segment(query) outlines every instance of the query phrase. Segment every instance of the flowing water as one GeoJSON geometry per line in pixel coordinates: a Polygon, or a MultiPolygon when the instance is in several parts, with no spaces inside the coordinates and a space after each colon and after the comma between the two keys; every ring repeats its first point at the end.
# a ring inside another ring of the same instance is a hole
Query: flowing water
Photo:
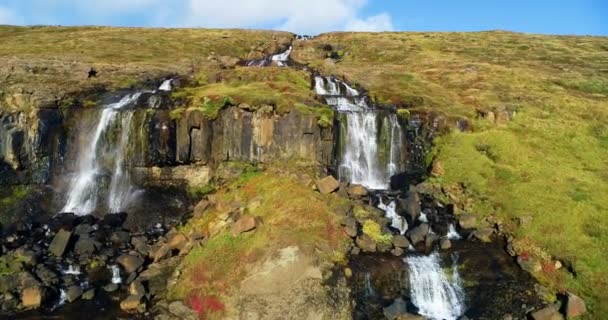
{"type": "Polygon", "coordinates": [[[391,219],[391,227],[392,227],[400,231],[400,234],[405,234],[408,229],[408,225],[406,220],[396,212],[396,202],[392,201],[387,205],[384,204],[381,198],[379,203],[378,208],[385,211],[385,214],[387,218],[391,219]]]}
{"type": "Polygon", "coordinates": [[[111,283],[116,284],[121,284],[122,282],[122,280],[120,272],[120,268],[116,265],[111,265],[110,268],[112,275],[111,283]]]}
{"type": "Polygon", "coordinates": [[[169,80],[164,80],[158,89],[158,90],[163,91],[167,91],[167,92],[172,90],[172,79],[167,79],[169,80]]]}
{"type": "Polygon", "coordinates": [[[111,189],[108,198],[110,202],[109,207],[112,212],[119,212],[130,195],[126,186],[130,183],[124,171],[124,154],[126,147],[132,115],[132,112],[127,112],[126,116],[122,116],[121,110],[137,101],[141,93],[128,94],[118,102],[107,105],[102,111],[93,134],[87,148],[79,152],[77,175],[72,179],[67,196],[67,200],[61,212],[72,212],[79,215],[85,215],[91,213],[96,209],[100,192],[98,177],[102,170],[103,151],[108,149],[107,143],[111,143],[102,137],[115,123],[121,117],[121,142],[112,149],[115,154],[113,167],[114,171],[111,183],[111,189]]]}
{"type": "Polygon", "coordinates": [[[410,297],[413,304],[419,309],[418,313],[431,319],[436,320],[456,320],[465,312],[464,297],[464,293],[457,267],[457,261],[455,258],[452,268],[452,272],[451,279],[445,274],[440,263],[440,258],[439,253],[435,252],[427,256],[410,256],[404,259],[409,266],[410,292],[410,297]]]}

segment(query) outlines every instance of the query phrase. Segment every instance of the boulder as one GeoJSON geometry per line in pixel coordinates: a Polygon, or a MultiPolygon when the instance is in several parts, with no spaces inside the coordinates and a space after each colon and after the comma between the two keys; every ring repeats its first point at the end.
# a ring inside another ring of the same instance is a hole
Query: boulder
{"type": "Polygon", "coordinates": [[[397,257],[401,256],[405,253],[403,248],[398,247],[394,247],[390,252],[392,255],[397,257]]]}
{"type": "Polygon", "coordinates": [[[357,223],[355,218],[351,217],[347,217],[343,219],[341,223],[346,234],[352,238],[356,237],[358,231],[357,230],[357,223]]]}
{"type": "Polygon", "coordinates": [[[144,286],[138,281],[133,281],[129,286],[129,294],[135,296],[143,297],[144,296],[146,292],[144,286]]]}
{"type": "Polygon", "coordinates": [[[343,229],[346,234],[350,237],[352,238],[356,237],[358,232],[356,227],[348,226],[344,226],[343,229]]]}
{"type": "Polygon", "coordinates": [[[338,181],[332,176],[328,176],[324,178],[316,181],[316,184],[317,188],[321,194],[327,194],[331,193],[335,191],[339,188],[340,185],[338,181]]]}
{"type": "Polygon", "coordinates": [[[178,301],[174,301],[169,304],[168,307],[169,312],[179,319],[188,320],[198,320],[199,318],[198,314],[193,310],[184,305],[182,302],[178,301]]]}
{"type": "Polygon", "coordinates": [[[95,289],[90,289],[82,294],[81,298],[84,300],[93,300],[95,296],[95,289]]]}
{"type": "Polygon", "coordinates": [[[119,289],[119,285],[114,283],[109,283],[111,284],[108,284],[103,287],[104,291],[109,292],[113,292],[119,289]]]}
{"type": "Polygon", "coordinates": [[[185,235],[181,233],[175,233],[171,234],[168,239],[167,244],[171,250],[177,250],[182,251],[188,241],[185,235]]]}
{"type": "Polygon", "coordinates": [[[257,225],[257,222],[255,218],[251,216],[246,216],[242,217],[236,222],[232,228],[231,232],[233,236],[236,236],[242,233],[250,231],[255,229],[257,225]]]}
{"type": "Polygon", "coordinates": [[[442,238],[440,241],[440,247],[442,250],[446,250],[450,248],[451,248],[452,245],[450,240],[446,238],[442,238]]]}
{"type": "Polygon", "coordinates": [[[356,244],[359,248],[365,252],[376,252],[377,250],[377,245],[375,241],[372,238],[365,234],[362,234],[356,238],[356,244]]]}
{"type": "Polygon", "coordinates": [[[419,215],[421,211],[420,197],[418,193],[414,191],[408,191],[404,200],[400,200],[400,205],[406,217],[407,221],[411,224],[417,220],[419,215]]]}
{"type": "Polygon", "coordinates": [[[352,198],[357,199],[368,195],[368,192],[366,188],[361,185],[355,184],[351,185],[350,185],[347,191],[348,195],[352,198]]]}
{"type": "Polygon", "coordinates": [[[407,248],[411,245],[410,244],[407,238],[403,235],[394,235],[392,239],[392,244],[397,248],[407,248]]]}
{"type": "Polygon", "coordinates": [[[62,257],[69,243],[72,232],[62,229],[57,232],[57,233],[54,237],[49,247],[50,252],[57,257],[62,257]]]}
{"type": "Polygon", "coordinates": [[[435,243],[439,240],[439,236],[433,233],[428,233],[425,240],[425,247],[429,249],[432,248],[435,243]]]}
{"type": "Polygon", "coordinates": [[[88,238],[80,238],[76,243],[74,249],[75,254],[76,254],[80,256],[89,256],[93,254],[101,245],[100,243],[92,239],[88,238]]]}
{"type": "Polygon", "coordinates": [[[472,236],[481,241],[485,243],[488,243],[492,241],[491,238],[492,234],[494,233],[494,229],[490,228],[480,228],[482,229],[478,229],[473,232],[472,236]]]}
{"type": "Polygon", "coordinates": [[[75,227],[74,232],[76,235],[83,236],[87,236],[94,231],[94,229],[90,224],[82,223],[84,224],[79,224],[79,225],[75,227]]]}
{"type": "Polygon", "coordinates": [[[392,244],[388,243],[377,242],[376,247],[377,251],[383,253],[391,251],[392,247],[392,244]]]}
{"type": "Polygon", "coordinates": [[[470,214],[463,214],[458,217],[459,222],[459,226],[463,229],[474,229],[477,225],[476,217],[474,215],[470,214]]]}
{"type": "Polygon", "coordinates": [[[563,316],[560,314],[556,308],[552,306],[549,306],[531,313],[530,315],[533,320],[563,320],[563,316]]]}
{"type": "Polygon", "coordinates": [[[412,244],[412,245],[416,245],[424,240],[429,231],[429,225],[425,223],[424,223],[409,231],[408,235],[412,244]]]}
{"type": "Polygon", "coordinates": [[[66,290],[66,297],[67,301],[71,303],[75,301],[81,296],[83,292],[81,287],[76,285],[75,285],[68,287],[66,290]]]}
{"type": "Polygon", "coordinates": [[[144,261],[139,255],[131,254],[123,254],[116,260],[123,268],[127,273],[132,273],[136,271],[143,265],[144,261]]]}
{"type": "Polygon", "coordinates": [[[401,298],[396,298],[392,304],[388,306],[383,308],[383,313],[386,319],[390,320],[394,320],[401,315],[407,312],[407,306],[405,301],[401,298]]]}
{"type": "Polygon", "coordinates": [[[150,247],[147,242],[148,240],[145,236],[141,236],[139,237],[133,237],[131,240],[131,244],[137,252],[138,252],[143,255],[148,255],[150,251],[150,247]]]}
{"type": "Polygon", "coordinates": [[[41,265],[38,265],[35,271],[36,276],[41,280],[44,285],[51,287],[59,283],[59,278],[57,274],[44,265],[40,264],[41,265]]]}
{"type": "Polygon", "coordinates": [[[122,231],[116,231],[112,233],[110,237],[110,241],[115,245],[119,246],[123,246],[129,243],[130,243],[131,237],[129,233],[130,232],[122,231]]]}
{"type": "Polygon", "coordinates": [[[133,312],[137,311],[142,303],[142,297],[138,296],[131,295],[126,298],[120,302],[120,306],[123,311],[128,312],[133,312]]]}
{"type": "Polygon", "coordinates": [[[200,201],[199,201],[195,207],[194,206],[193,215],[195,217],[202,217],[202,216],[207,209],[209,208],[210,204],[210,203],[208,200],[204,199],[200,201]]]}
{"type": "Polygon", "coordinates": [[[566,312],[566,316],[568,319],[576,317],[581,316],[587,313],[587,309],[584,300],[577,296],[569,292],[567,293],[566,312]]]}
{"type": "Polygon", "coordinates": [[[21,303],[25,309],[32,309],[39,308],[42,302],[43,295],[42,291],[40,287],[28,287],[22,291],[21,296],[21,303]]]}

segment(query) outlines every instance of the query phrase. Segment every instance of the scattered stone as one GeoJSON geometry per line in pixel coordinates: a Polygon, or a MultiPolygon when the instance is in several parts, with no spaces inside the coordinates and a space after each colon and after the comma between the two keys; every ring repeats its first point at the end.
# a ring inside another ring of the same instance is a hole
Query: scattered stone
{"type": "Polygon", "coordinates": [[[151,257],[152,258],[154,262],[158,262],[168,257],[169,255],[169,250],[170,252],[169,246],[164,243],[158,243],[150,249],[149,253],[149,257],[151,257]]]}
{"type": "Polygon", "coordinates": [[[143,255],[148,255],[150,251],[150,247],[147,243],[148,239],[144,236],[140,236],[142,237],[133,237],[131,240],[131,244],[135,249],[138,252],[143,255]]]}
{"type": "Polygon", "coordinates": [[[556,270],[558,270],[562,268],[563,267],[562,263],[558,260],[556,260],[554,264],[555,271],[556,270]]]}
{"type": "Polygon", "coordinates": [[[433,233],[428,233],[425,240],[425,247],[429,249],[432,248],[436,241],[437,242],[439,240],[439,236],[433,233]]]}
{"type": "Polygon", "coordinates": [[[94,229],[90,224],[86,224],[84,223],[76,226],[74,230],[74,234],[76,234],[80,236],[87,236],[94,231],[94,229]]]}
{"type": "Polygon", "coordinates": [[[442,238],[440,241],[440,247],[442,250],[446,250],[450,248],[451,248],[452,245],[450,240],[446,238],[442,238]]]}
{"type": "Polygon", "coordinates": [[[123,246],[129,243],[130,243],[130,236],[129,232],[123,231],[117,231],[112,233],[110,237],[110,241],[115,245],[119,246],[123,246]]]}
{"type": "Polygon", "coordinates": [[[567,293],[566,312],[566,317],[569,319],[576,317],[581,316],[587,313],[586,305],[583,299],[569,292],[567,293]]]}
{"type": "Polygon", "coordinates": [[[491,238],[492,234],[494,233],[494,229],[490,228],[483,228],[475,230],[472,234],[472,236],[481,241],[485,243],[488,243],[492,241],[491,238]]]}
{"type": "Polygon", "coordinates": [[[407,248],[411,245],[410,244],[407,238],[403,235],[396,235],[392,237],[392,245],[398,248],[407,248]]]}
{"type": "Polygon", "coordinates": [[[123,311],[130,312],[134,312],[138,310],[142,302],[142,297],[131,295],[125,299],[120,302],[120,306],[123,311]]]}
{"type": "Polygon", "coordinates": [[[209,208],[210,204],[210,203],[208,200],[204,199],[200,201],[199,202],[194,208],[193,213],[194,218],[195,217],[202,217],[202,216],[207,209],[209,208]]]}
{"type": "Polygon", "coordinates": [[[392,244],[390,243],[386,243],[378,242],[376,245],[376,247],[377,251],[382,253],[389,252],[392,248],[392,244]]]}
{"type": "Polygon", "coordinates": [[[67,301],[71,303],[75,301],[83,294],[81,286],[73,285],[66,289],[66,295],[67,301]]]}
{"type": "Polygon", "coordinates": [[[533,320],[563,320],[563,317],[554,306],[550,306],[531,313],[530,315],[533,320]]]}
{"type": "Polygon", "coordinates": [[[316,185],[318,189],[321,194],[327,194],[331,193],[335,191],[339,188],[339,182],[332,176],[328,176],[324,178],[316,181],[316,185]]]}
{"type": "Polygon", "coordinates": [[[54,255],[57,257],[61,257],[64,253],[68,245],[72,233],[73,232],[62,229],[57,232],[57,233],[54,237],[49,247],[49,251],[54,255]]]}
{"type": "Polygon", "coordinates": [[[236,222],[232,228],[231,232],[233,236],[239,235],[239,234],[250,231],[255,229],[257,225],[256,219],[254,217],[250,216],[246,216],[242,217],[236,222]]]}
{"type": "Polygon", "coordinates": [[[354,246],[351,250],[350,253],[351,255],[355,255],[355,256],[359,254],[360,254],[361,250],[358,246],[354,246]]]}
{"type": "Polygon", "coordinates": [[[354,238],[357,234],[357,223],[355,218],[351,217],[347,217],[343,219],[341,224],[343,225],[344,230],[347,235],[354,238]]]}
{"type": "Polygon", "coordinates": [[[101,245],[100,243],[96,241],[89,238],[80,238],[76,243],[74,249],[75,254],[76,254],[80,256],[89,256],[93,254],[101,245]]]}
{"type": "Polygon", "coordinates": [[[351,278],[353,275],[352,269],[351,269],[347,267],[344,270],[345,277],[347,278],[351,278]]]}
{"type": "MultiPolygon", "coordinates": [[[[410,314],[411,313],[406,313],[397,317],[396,320],[425,320],[425,318],[423,316],[410,314]]],[[[459,320],[465,320],[464,318],[460,318],[459,320]]]]}
{"type": "Polygon", "coordinates": [[[355,241],[358,247],[365,252],[376,252],[377,250],[377,246],[376,242],[367,235],[365,234],[361,234],[363,235],[358,236],[355,241]]]}
{"type": "Polygon", "coordinates": [[[21,302],[24,308],[27,309],[32,309],[39,308],[42,302],[42,292],[40,288],[38,287],[28,287],[22,291],[21,298],[21,302]]]}
{"type": "Polygon", "coordinates": [[[459,222],[459,226],[463,229],[474,229],[477,225],[476,217],[474,215],[470,214],[463,214],[458,217],[459,222]]]}
{"type": "Polygon", "coordinates": [[[354,199],[358,199],[364,197],[368,195],[368,191],[362,185],[354,184],[348,188],[347,192],[350,197],[354,199]]]}
{"type": "Polygon", "coordinates": [[[402,256],[404,253],[404,249],[399,247],[395,247],[389,252],[393,255],[397,257],[402,256]]]}
{"type": "Polygon", "coordinates": [[[406,216],[408,223],[412,223],[416,221],[421,211],[420,197],[418,193],[414,191],[408,191],[406,195],[405,199],[401,200],[400,203],[406,216]]]}
{"type": "Polygon", "coordinates": [[[390,320],[394,320],[401,315],[407,312],[407,306],[405,301],[401,298],[396,298],[392,304],[384,308],[383,309],[383,313],[386,319],[390,320]]]}
{"type": "Polygon", "coordinates": [[[123,254],[116,260],[124,269],[127,273],[132,273],[136,271],[143,265],[144,261],[140,256],[132,254],[123,254]]]}
{"type": "Polygon", "coordinates": [[[93,300],[95,296],[95,289],[90,289],[83,293],[81,297],[84,300],[93,300]]]}
{"type": "Polygon", "coordinates": [[[143,297],[144,296],[146,292],[144,286],[138,281],[133,281],[129,286],[129,294],[135,296],[143,297]]]}
{"type": "Polygon", "coordinates": [[[47,286],[51,286],[51,287],[59,283],[59,278],[55,272],[51,270],[47,267],[41,264],[37,266],[35,273],[37,277],[41,280],[43,284],[47,286]]]}
{"type": "Polygon", "coordinates": [[[189,320],[198,320],[199,318],[198,314],[193,310],[184,305],[182,302],[178,301],[173,301],[175,302],[170,303],[168,307],[170,313],[177,317],[178,319],[189,320]]]}
{"type": "Polygon", "coordinates": [[[344,232],[350,237],[352,238],[356,237],[358,232],[356,227],[354,227],[346,225],[346,226],[343,227],[344,232]]]}
{"type": "Polygon", "coordinates": [[[109,292],[113,292],[119,289],[119,285],[114,283],[110,283],[103,287],[104,291],[109,292]]]}
{"type": "Polygon", "coordinates": [[[509,242],[506,246],[506,251],[511,257],[515,257],[517,254],[517,253],[513,247],[513,246],[512,242],[509,242]]]}
{"type": "Polygon", "coordinates": [[[182,251],[188,241],[186,237],[186,236],[181,233],[174,233],[170,235],[168,239],[167,244],[171,250],[175,250],[182,251]]]}
{"type": "Polygon", "coordinates": [[[424,240],[429,231],[429,225],[425,223],[424,223],[409,231],[408,234],[409,237],[412,245],[416,245],[424,240]]]}

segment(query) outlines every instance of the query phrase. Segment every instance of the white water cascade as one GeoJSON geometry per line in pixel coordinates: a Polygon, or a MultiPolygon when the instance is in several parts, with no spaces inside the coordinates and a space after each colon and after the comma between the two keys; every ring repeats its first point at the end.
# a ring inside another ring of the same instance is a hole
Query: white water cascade
{"type": "Polygon", "coordinates": [[[390,177],[399,171],[400,147],[402,140],[402,133],[395,114],[390,114],[380,119],[382,115],[368,105],[366,98],[347,84],[332,77],[315,76],[315,90],[316,94],[323,97],[328,105],[332,106],[337,111],[345,115],[346,123],[341,130],[345,132],[343,150],[339,171],[340,179],[355,184],[360,184],[369,189],[378,190],[388,189],[390,177]],[[383,127],[388,129],[388,150],[379,150],[379,138],[383,127]],[[379,157],[380,153],[387,154],[384,158],[379,157]]]}
{"type": "Polygon", "coordinates": [[[457,320],[465,311],[464,299],[465,297],[457,267],[457,259],[453,259],[452,274],[450,280],[444,272],[440,264],[440,258],[439,253],[435,252],[427,256],[410,256],[404,259],[409,267],[410,294],[412,302],[419,309],[418,313],[432,320],[457,320]]]}
{"type": "Polygon", "coordinates": [[[290,54],[292,50],[292,46],[290,46],[285,52],[278,54],[272,56],[271,60],[277,63],[278,66],[282,67],[286,66],[286,62],[288,61],[289,57],[290,54]]]}
{"type": "Polygon", "coordinates": [[[454,225],[455,224],[449,224],[448,229],[447,236],[446,234],[447,239],[452,240],[457,240],[462,239],[462,237],[457,231],[454,225]]]}
{"type": "Polygon", "coordinates": [[[400,234],[405,234],[408,229],[408,224],[406,220],[401,216],[397,214],[396,209],[396,201],[391,201],[387,206],[383,202],[381,198],[379,203],[378,208],[385,211],[385,214],[387,218],[391,219],[391,227],[392,227],[400,231],[400,234]]]}
{"type": "MultiPolygon", "coordinates": [[[[103,135],[116,121],[121,110],[137,101],[141,93],[136,93],[125,96],[118,102],[107,105],[102,111],[98,122],[87,148],[79,152],[78,162],[79,166],[76,176],[72,179],[65,204],[61,212],[72,212],[79,215],[86,215],[96,210],[99,194],[99,185],[97,177],[102,169],[103,135]]],[[[119,212],[129,196],[127,184],[129,184],[128,177],[124,172],[124,154],[125,146],[128,142],[129,129],[133,112],[127,112],[127,116],[121,118],[121,142],[113,150],[115,155],[114,162],[110,193],[108,197],[110,212],[119,212]]]]}
{"type": "Polygon", "coordinates": [[[167,79],[169,80],[164,80],[160,86],[159,86],[158,90],[162,91],[166,91],[167,92],[172,90],[172,83],[173,79],[167,79]]]}
{"type": "Polygon", "coordinates": [[[116,284],[120,284],[122,283],[122,279],[120,273],[120,268],[116,265],[115,265],[110,266],[110,267],[112,275],[111,283],[116,284]]]}

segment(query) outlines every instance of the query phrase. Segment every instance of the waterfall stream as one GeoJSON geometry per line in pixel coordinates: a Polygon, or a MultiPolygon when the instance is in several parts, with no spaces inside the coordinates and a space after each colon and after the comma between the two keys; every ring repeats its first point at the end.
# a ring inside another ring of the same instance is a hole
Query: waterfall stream
{"type": "Polygon", "coordinates": [[[124,96],[120,101],[105,106],[101,113],[94,132],[87,147],[79,152],[78,161],[78,170],[71,182],[67,196],[67,200],[61,212],[72,212],[79,215],[85,215],[93,212],[97,207],[100,190],[100,185],[97,178],[103,168],[102,164],[103,150],[108,149],[107,142],[102,136],[115,124],[118,118],[122,119],[120,123],[121,129],[121,138],[118,144],[112,148],[113,158],[113,171],[108,198],[108,209],[112,212],[119,212],[131,195],[131,189],[130,182],[124,168],[126,146],[128,143],[132,111],[121,112],[121,110],[137,101],[141,93],[141,92],[124,96]]]}
{"type": "Polygon", "coordinates": [[[464,293],[457,267],[457,259],[453,260],[451,280],[445,273],[440,264],[440,258],[439,253],[435,252],[427,256],[409,256],[405,260],[409,267],[410,291],[412,303],[419,309],[418,313],[431,319],[436,320],[456,320],[465,312],[464,299],[464,293]]]}

